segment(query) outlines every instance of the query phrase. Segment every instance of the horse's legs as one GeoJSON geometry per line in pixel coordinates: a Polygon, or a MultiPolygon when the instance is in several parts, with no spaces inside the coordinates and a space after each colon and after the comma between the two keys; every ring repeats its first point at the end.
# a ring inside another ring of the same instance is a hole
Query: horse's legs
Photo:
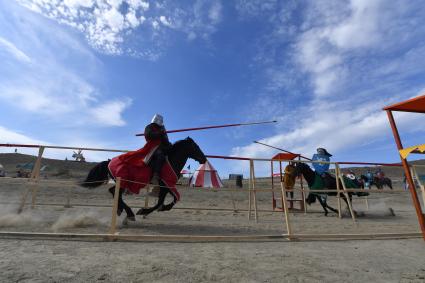
{"type": "Polygon", "coordinates": [[[121,205],[124,209],[126,211],[127,217],[126,217],[128,220],[135,221],[135,216],[132,210],[123,200],[122,196],[124,192],[124,190],[120,189],[119,196],[119,200],[118,200],[121,205]]]}
{"type": "Polygon", "coordinates": [[[328,215],[328,211],[326,207],[326,205],[324,201],[320,195],[318,195],[317,198],[318,200],[325,212],[325,216],[326,216],[328,215]]]}
{"type": "MultiPolygon", "coordinates": [[[[119,192],[118,204],[117,215],[119,216],[121,215],[123,210],[125,210],[127,215],[127,218],[130,220],[135,221],[135,216],[131,209],[123,200],[122,196],[124,192],[123,188],[122,190],[121,188],[119,192]]],[[[114,198],[115,189],[115,185],[108,190],[112,195],[114,198]]]]}
{"type": "Polygon", "coordinates": [[[323,198],[319,196],[320,199],[322,199],[325,206],[327,208],[332,211],[336,213],[338,213],[338,209],[337,211],[336,209],[332,207],[327,204],[327,199],[325,198],[323,198]]]}
{"type": "Polygon", "coordinates": [[[140,215],[147,215],[158,209],[162,207],[164,203],[166,195],[169,189],[165,187],[161,180],[160,185],[160,190],[159,192],[158,201],[156,205],[150,208],[142,208],[135,214],[140,215]]]}
{"type": "MultiPolygon", "coordinates": [[[[342,197],[345,202],[347,206],[347,209],[350,210],[349,207],[351,206],[349,206],[347,198],[344,196],[342,197]]],[[[352,203],[352,195],[350,193],[349,197],[351,205],[352,203]]],[[[355,216],[357,215],[357,213],[352,207],[352,210],[355,216]]]]}
{"type": "MultiPolygon", "coordinates": [[[[117,215],[120,216],[123,210],[123,207],[121,202],[119,200],[118,203],[117,215]]],[[[111,194],[114,199],[115,187],[115,186],[112,187],[107,190],[111,193],[111,194]]]]}
{"type": "Polygon", "coordinates": [[[165,187],[161,187],[158,198],[158,204],[157,202],[158,210],[159,211],[164,211],[164,204],[166,196],[169,190],[169,189],[165,187]]]}
{"type": "Polygon", "coordinates": [[[289,199],[293,199],[294,197],[294,192],[292,191],[288,192],[286,192],[286,196],[289,197],[291,198],[289,199]]]}
{"type": "Polygon", "coordinates": [[[167,211],[171,210],[173,206],[177,203],[177,199],[176,196],[173,195],[173,199],[174,198],[172,202],[166,205],[164,205],[162,206],[160,211],[167,211]]]}

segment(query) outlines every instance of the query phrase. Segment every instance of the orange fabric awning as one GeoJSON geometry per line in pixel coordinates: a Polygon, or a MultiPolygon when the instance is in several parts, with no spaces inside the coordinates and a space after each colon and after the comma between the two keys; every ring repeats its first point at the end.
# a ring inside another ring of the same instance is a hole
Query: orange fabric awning
{"type": "Polygon", "coordinates": [[[425,113],[425,95],[422,95],[417,97],[401,102],[385,107],[384,110],[396,111],[411,112],[421,113],[425,113]]]}
{"type": "Polygon", "coordinates": [[[285,153],[280,153],[276,154],[276,155],[272,157],[272,159],[281,160],[291,160],[295,159],[295,158],[300,156],[299,154],[285,153]]]}

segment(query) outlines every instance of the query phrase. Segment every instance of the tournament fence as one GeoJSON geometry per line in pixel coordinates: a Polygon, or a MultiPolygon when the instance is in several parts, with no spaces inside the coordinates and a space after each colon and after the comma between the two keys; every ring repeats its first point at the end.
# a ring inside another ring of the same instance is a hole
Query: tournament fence
{"type": "MultiPolygon", "coordinates": [[[[310,190],[304,187],[301,179],[300,185],[292,190],[286,189],[282,177],[279,181],[280,185],[276,190],[273,180],[273,167],[276,162],[279,164],[280,178],[283,174],[281,164],[291,162],[313,163],[317,161],[284,160],[207,155],[208,158],[216,158],[249,162],[250,175],[248,181],[248,207],[244,209],[237,209],[234,200],[232,209],[213,209],[228,211],[246,212],[249,220],[253,218],[256,222],[260,221],[259,212],[270,212],[258,209],[257,192],[269,192],[273,194],[280,194],[281,209],[277,210],[273,206],[271,212],[282,213],[283,234],[273,235],[249,235],[223,236],[213,235],[209,236],[195,235],[127,235],[118,233],[116,229],[117,223],[118,193],[123,179],[117,177],[115,187],[115,196],[112,203],[111,222],[108,233],[100,234],[47,233],[19,232],[4,231],[0,232],[0,236],[8,238],[13,237],[29,238],[29,237],[70,239],[123,240],[162,241],[253,241],[300,240],[333,240],[356,239],[384,239],[421,237],[421,232],[405,232],[360,234],[301,234],[293,233],[291,225],[291,215],[288,205],[289,201],[285,193],[297,191],[303,195],[312,192],[336,192],[332,190],[310,190]],[[255,174],[255,164],[261,162],[271,162],[271,172],[272,188],[263,188],[258,186],[258,180],[255,174]]],[[[40,183],[40,170],[43,156],[45,149],[81,150],[115,152],[129,152],[126,150],[91,148],[44,145],[0,144],[5,147],[19,147],[38,148],[38,155],[29,179],[25,179],[30,185],[23,195],[19,204],[18,213],[22,212],[27,202],[28,197],[31,193],[31,209],[38,205],[60,205],[37,203],[37,194],[40,183]]],[[[342,170],[344,165],[365,165],[397,167],[402,167],[398,164],[353,162],[324,162],[319,163],[328,163],[332,165],[337,180],[342,180],[340,188],[340,182],[336,182],[337,190],[338,216],[342,218],[341,199],[343,195],[346,199],[353,223],[357,222],[348,193],[353,192],[358,192],[358,189],[349,189],[344,185],[342,170]]],[[[419,187],[425,203],[425,194],[424,187],[416,171],[420,166],[414,165],[411,169],[419,183],[419,187]]],[[[71,207],[70,195],[71,189],[75,182],[69,181],[58,181],[69,188],[65,207],[71,207]]],[[[390,191],[378,190],[367,190],[368,193],[407,193],[407,190],[394,190],[390,191]]],[[[237,191],[241,193],[241,189],[224,188],[218,190],[208,189],[212,191],[232,192],[237,191]]],[[[75,206],[97,206],[88,204],[71,204],[75,206]]],[[[145,197],[145,207],[147,206],[149,199],[145,197]]],[[[179,209],[192,209],[201,210],[204,208],[186,208],[179,209]]],[[[308,212],[304,203],[304,213],[308,212]]],[[[368,201],[366,197],[365,203],[368,208],[368,201]]],[[[124,180],[128,182],[135,182],[132,180],[124,180]]],[[[305,198],[299,200],[304,202],[305,198]]]]}

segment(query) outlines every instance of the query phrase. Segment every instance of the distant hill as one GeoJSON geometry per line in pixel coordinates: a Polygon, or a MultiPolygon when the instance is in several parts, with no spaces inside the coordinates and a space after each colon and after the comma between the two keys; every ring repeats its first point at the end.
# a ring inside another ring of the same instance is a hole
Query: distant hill
{"type": "MultiPolygon", "coordinates": [[[[46,166],[46,170],[41,173],[43,177],[46,176],[50,178],[83,178],[88,172],[91,168],[97,164],[97,162],[78,162],[70,160],[60,160],[56,159],[42,158],[42,166],[46,166]]],[[[17,153],[0,153],[0,163],[4,166],[7,176],[16,176],[17,169],[18,165],[26,164],[31,162],[35,163],[37,158],[36,156],[17,153]]]]}

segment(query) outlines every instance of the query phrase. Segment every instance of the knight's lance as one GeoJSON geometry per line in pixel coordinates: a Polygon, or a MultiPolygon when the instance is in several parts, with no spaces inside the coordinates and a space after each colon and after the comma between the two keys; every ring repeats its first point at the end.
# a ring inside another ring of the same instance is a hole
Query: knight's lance
{"type": "MultiPolygon", "coordinates": [[[[277,121],[273,120],[275,121],[256,122],[246,123],[231,124],[223,125],[209,126],[201,127],[189,128],[173,130],[166,131],[166,133],[184,132],[187,131],[194,131],[201,130],[219,128],[230,127],[241,126],[252,125],[265,124],[272,123],[276,123],[277,121]]],[[[139,133],[141,134],[136,134],[136,136],[144,136],[144,133],[139,133]]]]}
{"type": "MultiPolygon", "coordinates": [[[[289,151],[276,147],[263,143],[256,141],[253,142],[259,144],[260,144],[265,146],[279,150],[290,154],[296,154],[289,151]]],[[[311,161],[313,160],[302,155],[298,155],[301,157],[307,160],[311,161]]]]}

